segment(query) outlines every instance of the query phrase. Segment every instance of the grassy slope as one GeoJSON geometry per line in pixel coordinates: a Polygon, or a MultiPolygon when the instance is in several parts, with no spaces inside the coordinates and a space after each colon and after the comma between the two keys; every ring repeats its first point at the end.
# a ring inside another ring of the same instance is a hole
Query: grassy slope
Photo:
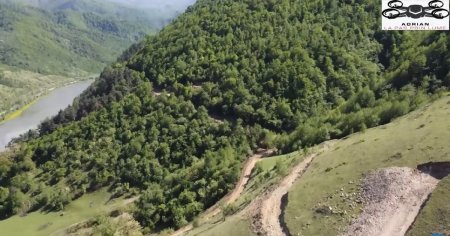
{"type": "Polygon", "coordinates": [[[437,189],[432,193],[430,199],[420,213],[415,222],[410,230],[406,235],[409,236],[413,236],[430,235],[430,232],[440,233],[444,233],[444,235],[450,235],[450,175],[441,181],[438,185],[437,189]]]}
{"type": "Polygon", "coordinates": [[[110,195],[106,190],[101,190],[94,193],[85,195],[69,204],[63,212],[34,212],[24,217],[16,216],[0,222],[1,235],[30,236],[28,235],[39,236],[47,236],[55,233],[59,234],[63,230],[69,226],[89,219],[94,217],[111,211],[117,208],[122,204],[122,200],[117,200],[113,202],[108,202],[110,195]]]}
{"type": "Polygon", "coordinates": [[[290,158],[295,158],[301,156],[301,153],[299,152],[295,152],[288,154],[275,156],[267,158],[265,158],[261,161],[259,163],[264,171],[270,171],[274,168],[278,161],[282,161],[293,160],[290,158]]]}
{"type": "MultiPolygon", "coordinates": [[[[301,180],[296,183],[289,194],[289,202],[286,212],[286,221],[290,231],[294,235],[337,235],[350,221],[352,216],[356,218],[361,206],[357,205],[353,208],[349,205],[355,201],[344,195],[358,192],[358,184],[365,173],[378,168],[397,166],[403,166],[414,167],[419,164],[431,161],[437,161],[450,160],[450,122],[450,98],[448,96],[395,121],[387,125],[368,130],[364,133],[359,133],[339,142],[333,150],[318,156],[310,168],[304,175],[301,180]],[[330,206],[334,209],[334,213],[326,216],[315,213],[314,209],[320,206],[330,206]]],[[[446,217],[450,218],[450,212],[446,212],[446,217]]]]}
{"type": "Polygon", "coordinates": [[[249,221],[238,216],[231,216],[224,221],[218,220],[215,222],[202,225],[200,227],[196,228],[188,233],[187,236],[203,235],[214,236],[227,236],[231,235],[236,236],[254,236],[255,234],[251,231],[250,227],[250,223],[249,221]]]}
{"type": "Polygon", "coordinates": [[[18,117],[25,111],[31,107],[36,101],[37,100],[32,100],[32,101],[21,107],[14,111],[10,113],[4,113],[6,114],[2,120],[0,117],[0,124],[7,121],[12,120],[18,117]]]}
{"type": "MultiPolygon", "coordinates": [[[[407,166],[414,167],[418,164],[434,160],[450,160],[450,125],[447,121],[450,117],[450,95],[389,124],[371,129],[351,136],[338,142],[332,151],[319,155],[310,168],[294,186],[289,195],[289,202],[286,214],[286,221],[292,235],[337,235],[339,230],[347,225],[352,215],[356,216],[360,209],[358,205],[353,209],[339,196],[329,200],[327,197],[336,193],[347,193],[358,192],[358,184],[364,173],[374,169],[392,166],[407,166]],[[320,205],[333,206],[336,214],[325,216],[315,214],[314,209],[320,205]]],[[[432,231],[447,232],[442,226],[447,225],[450,218],[450,204],[443,208],[441,204],[449,198],[450,176],[445,181],[441,182],[428,204],[420,214],[414,228],[410,231],[411,235],[424,235],[423,231],[428,234],[432,231]]],[[[224,222],[219,219],[215,219],[211,222],[202,224],[187,234],[190,236],[199,235],[225,235],[248,236],[254,235],[250,230],[250,221],[234,215],[227,218],[224,222]]],[[[243,196],[239,199],[238,203],[255,197],[265,185],[258,187],[259,191],[254,189],[255,182],[268,171],[273,173],[277,161],[281,160],[290,167],[292,159],[302,156],[299,152],[281,156],[266,158],[260,163],[264,171],[251,179],[243,196]]],[[[270,177],[272,181],[279,177],[270,177]]]]}

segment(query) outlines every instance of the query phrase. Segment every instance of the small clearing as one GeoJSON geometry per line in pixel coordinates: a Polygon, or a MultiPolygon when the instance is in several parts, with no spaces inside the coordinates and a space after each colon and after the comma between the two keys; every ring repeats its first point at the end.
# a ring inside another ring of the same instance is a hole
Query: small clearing
{"type": "Polygon", "coordinates": [[[0,235],[29,236],[29,235],[38,236],[60,235],[64,234],[65,230],[102,214],[106,214],[123,206],[125,199],[117,199],[114,201],[110,201],[111,195],[106,188],[104,188],[92,193],[88,193],[73,201],[65,207],[64,211],[53,212],[39,211],[31,212],[25,216],[14,216],[5,220],[0,221],[0,235]]]}
{"type": "Polygon", "coordinates": [[[387,168],[376,171],[368,175],[363,182],[363,197],[365,206],[360,216],[355,220],[351,224],[343,235],[347,236],[368,235],[391,236],[403,236],[414,221],[425,201],[438,184],[439,180],[427,174],[414,169],[405,167],[401,168],[397,167],[387,168]]]}

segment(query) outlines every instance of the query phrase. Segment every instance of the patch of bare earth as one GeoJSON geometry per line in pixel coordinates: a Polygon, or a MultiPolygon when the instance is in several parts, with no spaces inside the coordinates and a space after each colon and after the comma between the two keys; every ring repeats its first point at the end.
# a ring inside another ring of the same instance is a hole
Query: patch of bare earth
{"type": "Polygon", "coordinates": [[[422,205],[436,186],[439,180],[425,173],[419,171],[415,169],[394,167],[378,170],[368,175],[363,182],[363,192],[364,206],[363,211],[359,217],[352,222],[343,235],[346,236],[370,235],[385,236],[403,236],[414,221],[420,210],[422,205]]]}
{"type": "Polygon", "coordinates": [[[251,219],[253,231],[259,235],[280,236],[289,235],[288,230],[284,223],[284,216],[283,212],[285,207],[287,204],[287,197],[288,191],[294,183],[307,169],[316,156],[327,150],[333,145],[333,141],[323,143],[320,150],[306,157],[302,162],[295,166],[289,174],[281,180],[281,182],[272,188],[268,190],[251,203],[243,213],[245,215],[251,219]]]}

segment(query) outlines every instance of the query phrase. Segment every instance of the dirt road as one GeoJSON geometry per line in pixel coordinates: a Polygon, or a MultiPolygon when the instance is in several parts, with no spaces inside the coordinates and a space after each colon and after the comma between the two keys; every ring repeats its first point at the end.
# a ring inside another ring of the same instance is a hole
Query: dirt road
{"type": "MultiPolygon", "coordinates": [[[[246,185],[250,178],[251,173],[257,162],[258,162],[264,157],[269,156],[273,154],[274,150],[266,150],[264,149],[249,158],[245,164],[239,181],[238,182],[234,190],[224,198],[223,204],[226,205],[230,204],[236,201],[241,195],[244,190],[246,185]]],[[[211,217],[216,215],[221,212],[220,211],[220,207],[215,207],[217,208],[209,213],[211,217]]]]}
{"type": "Polygon", "coordinates": [[[288,192],[298,177],[300,177],[306,170],[316,156],[322,152],[325,151],[332,146],[334,142],[330,141],[322,144],[321,150],[309,155],[300,163],[294,167],[292,171],[285,177],[282,180],[275,188],[267,192],[259,199],[255,201],[254,206],[250,207],[252,214],[252,224],[254,229],[258,235],[279,236],[287,235],[287,230],[283,226],[282,218],[283,198],[288,192]]]}
{"type": "MultiPolygon", "coordinates": [[[[274,153],[275,150],[271,149],[270,150],[262,149],[255,154],[248,158],[248,159],[244,165],[240,178],[234,189],[228,194],[218,203],[217,203],[204,212],[200,217],[201,219],[205,220],[213,217],[220,213],[221,211],[220,205],[227,205],[232,203],[238,199],[244,190],[247,183],[250,177],[251,173],[257,162],[261,160],[261,158],[268,156],[274,153]]],[[[190,225],[185,226],[174,232],[171,236],[180,236],[185,234],[189,231],[193,229],[193,224],[188,224],[190,225]]]]}
{"type": "Polygon", "coordinates": [[[288,191],[295,181],[307,168],[313,159],[317,155],[313,155],[308,157],[295,167],[293,171],[287,176],[283,180],[275,190],[269,194],[266,200],[262,202],[261,209],[261,230],[264,235],[278,236],[285,235],[285,233],[280,221],[280,217],[282,213],[282,198],[288,191]]]}

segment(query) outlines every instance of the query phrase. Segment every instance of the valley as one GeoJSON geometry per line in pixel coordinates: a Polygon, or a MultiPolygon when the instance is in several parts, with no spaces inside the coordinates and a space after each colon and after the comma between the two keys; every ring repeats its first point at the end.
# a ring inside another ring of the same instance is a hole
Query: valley
{"type": "Polygon", "coordinates": [[[153,34],[173,17],[175,13],[163,15],[154,10],[152,14],[147,14],[151,9],[147,11],[118,4],[107,4],[101,1],[85,1],[81,0],[75,1],[67,0],[51,1],[46,4],[41,1],[39,5],[27,0],[19,1],[0,0],[0,64],[6,65],[42,74],[64,75],[68,77],[84,76],[99,73],[107,65],[113,62],[131,45],[145,39],[146,35],[153,34]]]}
{"type": "Polygon", "coordinates": [[[164,12],[158,12],[158,6],[150,6],[144,10],[136,8],[132,5],[117,3],[108,4],[101,1],[34,1],[26,0],[20,1],[0,0],[0,98],[0,120],[8,120],[17,116],[31,104],[34,100],[43,95],[49,90],[77,81],[95,77],[94,75],[100,73],[102,68],[116,60],[131,45],[145,39],[145,35],[150,35],[156,32],[184,9],[188,5],[174,6],[165,8],[164,12]]]}
{"type": "Polygon", "coordinates": [[[13,111],[0,130],[6,142],[32,125],[33,130],[22,135],[0,154],[0,227],[13,231],[22,224],[27,225],[20,233],[25,236],[37,229],[43,235],[124,235],[178,236],[185,235],[266,235],[270,236],[299,235],[425,235],[449,232],[448,186],[450,155],[450,92],[450,37],[446,31],[383,31],[380,22],[381,3],[374,0],[348,1],[320,0],[223,0],[178,0],[168,3],[133,0],[92,0],[21,1],[0,0],[0,29],[7,40],[0,41],[0,60],[5,71],[0,80],[0,92],[4,90],[5,110],[13,111]],[[49,74],[57,74],[69,83],[99,73],[95,78],[52,90],[57,79],[49,74]],[[41,100],[35,96],[43,92],[50,92],[41,100]],[[178,16],[167,21],[168,11],[178,16]]]}

